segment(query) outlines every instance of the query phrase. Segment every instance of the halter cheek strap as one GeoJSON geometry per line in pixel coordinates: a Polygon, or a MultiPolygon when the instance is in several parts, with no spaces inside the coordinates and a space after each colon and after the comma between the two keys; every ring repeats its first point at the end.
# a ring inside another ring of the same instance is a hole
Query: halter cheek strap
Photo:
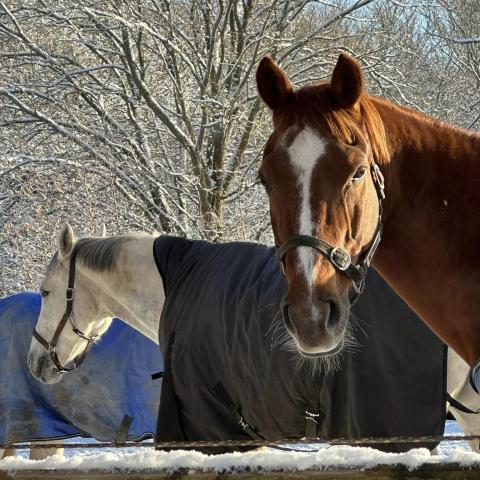
{"type": "Polygon", "coordinates": [[[75,293],[74,284],[75,279],[76,259],[77,252],[75,249],[70,259],[68,284],[66,291],[66,306],[65,311],[58,325],[50,342],[46,341],[38,332],[34,327],[33,334],[34,338],[48,351],[51,359],[59,373],[67,373],[80,367],[84,360],[92,343],[97,340],[98,336],[88,336],[78,329],[73,318],[73,309],[75,293]],[[70,322],[74,333],[83,339],[87,341],[87,345],[82,353],[74,359],[74,364],[70,367],[66,367],[62,365],[58,358],[55,348],[59,338],[67,322],[70,322]]]}
{"type": "Polygon", "coordinates": [[[350,298],[350,303],[353,304],[357,301],[364,289],[365,279],[373,257],[376,250],[381,240],[383,212],[383,201],[385,197],[385,192],[384,179],[379,167],[373,160],[371,166],[371,174],[377,194],[379,205],[379,215],[376,230],[372,242],[367,250],[363,255],[363,261],[356,266],[352,263],[350,254],[339,246],[333,246],[318,237],[307,235],[300,235],[292,237],[280,246],[277,250],[277,254],[283,266],[287,254],[291,249],[299,247],[308,247],[313,248],[321,253],[336,269],[344,274],[351,279],[354,292],[350,298]]]}

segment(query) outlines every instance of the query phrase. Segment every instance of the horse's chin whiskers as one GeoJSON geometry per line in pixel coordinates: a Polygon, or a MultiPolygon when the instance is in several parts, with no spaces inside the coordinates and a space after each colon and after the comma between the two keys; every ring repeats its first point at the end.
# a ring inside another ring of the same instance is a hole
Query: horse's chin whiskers
{"type": "Polygon", "coordinates": [[[284,332],[278,332],[277,337],[273,342],[272,340],[272,348],[278,347],[282,350],[289,351],[295,351],[296,347],[294,342],[289,333],[285,330],[284,332]],[[293,349],[290,344],[291,342],[293,345],[293,349]]]}
{"type": "Polygon", "coordinates": [[[345,353],[354,353],[360,346],[354,335],[354,325],[350,322],[347,323],[346,331],[342,340],[343,344],[339,351],[329,355],[314,357],[307,357],[300,352],[295,341],[287,331],[283,321],[276,323],[272,337],[272,348],[279,348],[284,351],[293,353],[297,370],[308,370],[310,375],[314,376],[318,374],[331,374],[341,369],[345,353]]]}
{"type": "Polygon", "coordinates": [[[284,342],[290,338],[290,336],[286,330],[280,310],[275,316],[273,320],[271,325],[266,333],[272,332],[271,339],[272,337],[271,344],[271,349],[275,348],[279,346],[281,347],[284,342]]]}
{"type": "Polygon", "coordinates": [[[272,320],[272,322],[265,335],[267,335],[271,332],[273,332],[272,335],[272,337],[275,333],[280,324],[283,319],[281,317],[280,313],[282,312],[278,311],[272,320]]]}
{"type": "Polygon", "coordinates": [[[296,348],[296,362],[298,370],[309,370],[309,374],[312,376],[319,374],[323,374],[325,375],[332,374],[341,369],[341,365],[343,358],[343,347],[339,352],[330,355],[315,357],[309,357],[302,355],[300,351],[296,348]]]}
{"type": "Polygon", "coordinates": [[[364,337],[368,337],[367,331],[363,328],[362,324],[367,327],[371,327],[371,324],[364,320],[354,313],[350,311],[350,322],[352,325],[352,329],[358,329],[366,336],[364,337]]]}

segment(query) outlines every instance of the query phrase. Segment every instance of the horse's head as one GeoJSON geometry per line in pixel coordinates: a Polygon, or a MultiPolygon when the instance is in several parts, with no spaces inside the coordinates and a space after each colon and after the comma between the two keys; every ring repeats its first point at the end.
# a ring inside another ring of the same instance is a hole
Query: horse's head
{"type": "Polygon", "coordinates": [[[283,308],[284,321],[300,352],[307,356],[321,356],[333,354],[341,349],[349,317],[350,301],[349,292],[361,289],[369,261],[380,238],[381,223],[380,218],[383,193],[383,178],[375,162],[382,161],[387,155],[386,141],[382,121],[364,90],[364,81],[360,65],[348,55],[340,55],[330,82],[317,83],[294,91],[287,76],[270,57],[263,58],[257,70],[257,85],[260,96],[273,112],[273,131],[266,145],[258,176],[268,192],[272,227],[288,286],[283,308]]]}
{"type": "Polygon", "coordinates": [[[113,318],[102,312],[100,305],[101,293],[97,290],[88,273],[88,269],[83,269],[81,265],[77,265],[76,257],[77,240],[71,227],[67,224],[58,237],[58,250],[52,258],[40,288],[42,303],[40,315],[34,333],[28,357],[28,363],[30,370],[35,377],[45,383],[57,383],[63,374],[81,364],[91,343],[108,329],[113,318]]]}

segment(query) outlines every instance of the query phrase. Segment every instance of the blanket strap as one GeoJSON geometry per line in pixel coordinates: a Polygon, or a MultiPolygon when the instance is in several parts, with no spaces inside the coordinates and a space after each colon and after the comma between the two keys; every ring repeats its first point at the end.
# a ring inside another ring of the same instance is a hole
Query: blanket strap
{"type": "Polygon", "coordinates": [[[480,412],[480,411],[473,410],[463,404],[454,398],[447,392],[446,395],[446,399],[450,404],[450,406],[464,413],[471,414],[479,414],[480,412]]]}
{"type": "MultiPolygon", "coordinates": [[[[265,441],[266,439],[257,432],[248,424],[240,413],[232,399],[221,383],[217,383],[212,389],[222,403],[226,406],[231,413],[233,417],[241,427],[252,439],[265,441]]],[[[286,451],[303,452],[317,452],[318,449],[313,450],[307,449],[298,449],[276,445],[269,445],[270,448],[286,451]]]]}
{"type": "Polygon", "coordinates": [[[128,438],[128,433],[131,425],[133,421],[133,417],[129,416],[130,415],[125,414],[119,427],[117,430],[116,435],[114,442],[116,444],[122,444],[126,442],[128,438]]]}
{"type": "Polygon", "coordinates": [[[305,431],[305,439],[314,439],[318,438],[317,431],[318,423],[318,419],[320,415],[318,408],[310,408],[307,410],[305,410],[305,418],[306,422],[305,431]]]}
{"type": "Polygon", "coordinates": [[[230,396],[225,389],[221,383],[217,383],[213,388],[214,392],[217,396],[228,409],[236,421],[241,427],[252,439],[261,440],[265,440],[262,436],[257,433],[244,419],[238,410],[236,406],[230,396]]]}
{"type": "MultiPolygon", "coordinates": [[[[173,332],[169,335],[167,350],[165,356],[164,371],[160,399],[155,440],[160,443],[168,441],[182,441],[187,439],[183,431],[180,416],[180,410],[177,396],[175,391],[172,364],[172,360],[175,332],[173,332]]],[[[165,448],[158,448],[162,450],[172,450],[165,448]]]]}

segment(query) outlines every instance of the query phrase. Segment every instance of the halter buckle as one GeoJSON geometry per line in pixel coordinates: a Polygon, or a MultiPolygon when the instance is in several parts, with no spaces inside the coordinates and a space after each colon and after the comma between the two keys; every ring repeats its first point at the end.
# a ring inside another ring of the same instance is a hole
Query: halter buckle
{"type": "Polygon", "coordinates": [[[351,263],[351,258],[348,252],[337,246],[333,248],[331,252],[329,257],[331,262],[335,267],[341,271],[347,270],[351,263]]]}
{"type": "Polygon", "coordinates": [[[74,299],[75,293],[75,289],[72,287],[68,287],[66,290],[66,297],[67,301],[73,301],[74,299]]]}

